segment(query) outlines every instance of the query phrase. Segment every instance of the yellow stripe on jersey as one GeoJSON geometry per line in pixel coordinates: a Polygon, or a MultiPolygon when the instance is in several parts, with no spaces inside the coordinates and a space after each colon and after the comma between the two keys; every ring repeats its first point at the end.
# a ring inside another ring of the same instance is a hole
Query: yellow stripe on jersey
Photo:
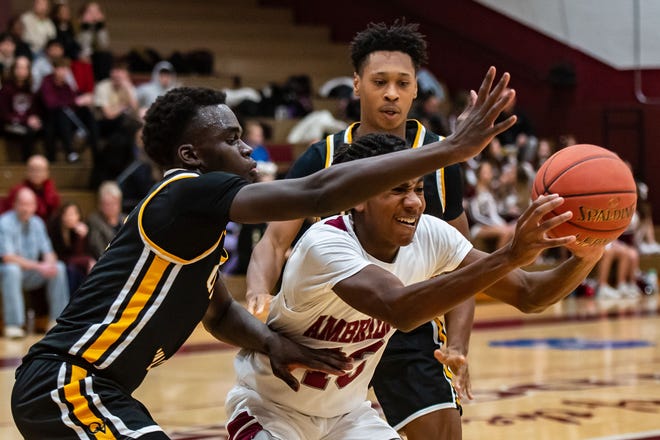
{"type": "Polygon", "coordinates": [[[334,146],[333,135],[331,134],[326,137],[326,156],[324,166],[324,168],[328,168],[332,163],[333,158],[334,154],[334,146]]]}
{"type": "Polygon", "coordinates": [[[142,219],[145,208],[154,196],[163,188],[170,183],[180,179],[198,177],[200,175],[193,173],[189,173],[185,174],[180,174],[164,182],[155,190],[151,193],[143,203],[139,211],[138,218],[138,226],[140,234],[144,242],[157,252],[162,257],[173,263],[186,265],[194,263],[204,258],[213,252],[221,242],[226,232],[227,231],[223,231],[218,240],[208,249],[200,255],[190,260],[186,260],[168,252],[160,247],[148,237],[142,226],[142,219]]]}
{"type": "Polygon", "coordinates": [[[417,129],[416,133],[415,138],[411,146],[416,149],[420,144],[420,139],[423,143],[423,140],[422,135],[425,134],[425,130],[423,126],[419,121],[413,119],[409,121],[414,121],[417,125],[417,129]]]}
{"type": "Polygon", "coordinates": [[[87,376],[87,371],[75,365],[71,365],[71,375],[70,382],[63,387],[63,390],[66,401],[70,403],[73,407],[73,414],[79,421],[89,429],[93,429],[96,425],[99,427],[94,434],[94,439],[115,439],[116,437],[112,434],[111,430],[105,427],[105,421],[97,417],[91,410],[86,397],[82,395],[81,387],[81,383],[87,376]]]}
{"type": "Polygon", "coordinates": [[[101,358],[111,345],[118,341],[128,328],[135,322],[154,292],[156,287],[162,278],[164,273],[170,264],[170,262],[156,255],[136,291],[132,296],[118,321],[111,323],[94,342],[82,355],[85,360],[92,364],[96,362],[101,358]]]}
{"type": "Polygon", "coordinates": [[[437,171],[437,175],[436,179],[438,187],[438,194],[440,198],[442,212],[444,213],[446,208],[446,195],[445,174],[445,170],[446,169],[442,168],[437,171]]]}

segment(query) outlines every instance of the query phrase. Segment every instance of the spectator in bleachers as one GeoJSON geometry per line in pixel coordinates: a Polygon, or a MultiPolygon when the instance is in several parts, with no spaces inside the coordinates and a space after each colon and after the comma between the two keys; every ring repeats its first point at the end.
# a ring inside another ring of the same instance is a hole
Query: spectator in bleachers
{"type": "Polygon", "coordinates": [[[107,138],[112,134],[120,131],[125,123],[128,119],[137,119],[139,106],[135,87],[132,82],[130,76],[127,63],[121,60],[119,60],[114,63],[110,73],[110,77],[98,82],[95,87],[94,94],[94,105],[100,110],[100,114],[98,118],[99,122],[100,131],[102,138],[107,138]]]}
{"type": "Polygon", "coordinates": [[[597,287],[596,291],[597,297],[607,299],[635,298],[642,294],[636,283],[639,267],[639,254],[635,247],[628,244],[620,240],[615,240],[606,246],[604,254],[598,264],[597,273],[597,287]],[[616,260],[615,288],[609,282],[611,269],[616,260]]]}
{"type": "Polygon", "coordinates": [[[251,147],[252,147],[251,157],[258,162],[270,162],[270,155],[268,150],[264,145],[265,139],[263,127],[258,121],[247,121],[244,125],[243,141],[251,147]]]}
{"type": "Polygon", "coordinates": [[[167,61],[160,61],[153,67],[151,80],[137,87],[136,91],[139,108],[146,109],[160,96],[164,94],[168,91],[178,86],[177,81],[176,73],[172,64],[167,61]]]}
{"type": "Polygon", "coordinates": [[[530,204],[532,180],[525,170],[522,164],[511,163],[504,166],[499,179],[499,183],[496,194],[496,199],[500,216],[508,222],[515,221],[530,204]]]}
{"type": "Polygon", "coordinates": [[[499,249],[512,238],[515,230],[515,223],[509,223],[503,218],[499,214],[496,200],[491,185],[493,178],[493,169],[490,162],[485,161],[480,163],[477,169],[477,182],[474,195],[468,202],[468,213],[472,223],[471,230],[471,235],[474,240],[495,240],[495,248],[499,249]]]}
{"type": "Polygon", "coordinates": [[[16,56],[15,53],[16,49],[16,45],[13,38],[10,34],[6,32],[2,32],[0,35],[0,85],[3,83],[10,70],[10,67],[14,64],[16,56]]]}
{"type": "Polygon", "coordinates": [[[13,209],[0,216],[0,253],[2,260],[0,272],[5,329],[5,337],[20,338],[25,336],[25,308],[23,296],[23,289],[29,290],[45,286],[48,298],[50,322],[54,322],[66,305],[69,297],[65,266],[54,252],[43,221],[36,213],[37,200],[33,191],[28,188],[22,188],[17,193],[13,209]]]}
{"type": "Polygon", "coordinates": [[[24,27],[19,15],[10,17],[7,23],[7,31],[12,37],[14,41],[15,45],[15,56],[27,56],[31,60],[33,60],[34,55],[31,50],[29,44],[23,39],[24,27]]]}
{"type": "Polygon", "coordinates": [[[419,92],[415,102],[410,117],[418,120],[425,126],[430,128],[433,132],[443,136],[449,135],[449,123],[442,108],[443,104],[446,112],[446,104],[443,103],[440,98],[431,91],[419,92]]]}
{"type": "MultiPolygon", "coordinates": [[[[135,153],[134,160],[117,176],[116,181],[122,192],[122,211],[128,213],[145,197],[152,186],[162,178],[162,171],[148,156],[144,150],[144,146],[142,138],[142,124],[137,131],[135,135],[135,153]]],[[[143,114],[141,114],[141,121],[143,124],[143,114]]]]}
{"type": "MultiPolygon", "coordinates": [[[[64,47],[60,41],[56,39],[52,39],[47,42],[43,52],[35,57],[32,66],[32,72],[33,82],[32,86],[34,91],[36,91],[40,88],[44,78],[54,72],[54,61],[65,57],[64,47]]],[[[67,83],[75,92],[77,89],[77,84],[73,75],[72,72],[68,72],[66,79],[67,83]]]]}
{"type": "Polygon", "coordinates": [[[24,27],[22,37],[25,42],[28,43],[33,54],[36,55],[43,51],[47,42],[56,36],[56,29],[49,17],[50,7],[49,0],[34,0],[32,8],[21,15],[20,19],[24,27]]]}
{"type": "Polygon", "coordinates": [[[644,255],[655,254],[660,254],[660,245],[657,241],[655,235],[655,228],[652,213],[652,208],[648,198],[648,186],[641,181],[637,181],[638,198],[637,209],[639,220],[635,238],[639,252],[644,255]]]}
{"type": "Polygon", "coordinates": [[[18,192],[23,188],[30,188],[37,198],[37,202],[36,215],[45,221],[49,220],[59,207],[61,198],[54,181],[50,176],[50,169],[48,160],[43,155],[34,155],[27,160],[26,167],[26,175],[24,180],[12,187],[4,201],[2,212],[12,209],[18,192]]]}
{"type": "Polygon", "coordinates": [[[80,46],[76,39],[75,27],[72,18],[70,5],[66,2],[61,1],[55,3],[51,9],[50,18],[56,29],[56,34],[55,38],[60,41],[64,49],[64,55],[71,59],[75,59],[78,57],[80,50],[80,46]]]}
{"type": "Polygon", "coordinates": [[[89,250],[87,239],[89,228],[82,218],[81,208],[74,202],[65,202],[49,224],[48,232],[55,252],[66,266],[69,291],[72,295],[84,280],[96,261],[89,250]]]}
{"type": "Polygon", "coordinates": [[[45,107],[45,146],[48,159],[52,162],[56,160],[56,143],[60,139],[68,162],[73,163],[78,161],[80,157],[73,147],[75,136],[85,141],[92,151],[93,161],[96,166],[97,160],[98,129],[91,108],[92,95],[88,94],[77,95],[76,90],[72,88],[67,79],[71,76],[70,61],[66,58],[61,58],[54,61],[54,69],[53,73],[45,77],[39,90],[39,95],[45,107]]]}
{"type": "Polygon", "coordinates": [[[107,246],[119,230],[124,222],[126,216],[122,211],[122,192],[118,185],[112,181],[106,181],[99,186],[98,193],[98,205],[97,210],[88,216],[89,233],[88,238],[89,245],[92,256],[97,260],[101,257],[107,246]]]}
{"type": "Polygon", "coordinates": [[[99,3],[94,1],[90,2],[86,2],[79,10],[78,20],[80,28],[76,38],[81,48],[80,57],[91,60],[94,70],[94,76],[96,81],[100,81],[108,77],[112,63],[112,55],[110,51],[110,40],[104,13],[99,3]]]}
{"type": "Polygon", "coordinates": [[[21,160],[25,162],[32,156],[37,137],[42,127],[43,109],[36,95],[32,90],[31,81],[30,60],[24,56],[18,56],[11,67],[10,71],[0,87],[0,120],[2,124],[2,131],[8,142],[8,146],[11,151],[10,158],[14,151],[20,151],[21,160]]]}

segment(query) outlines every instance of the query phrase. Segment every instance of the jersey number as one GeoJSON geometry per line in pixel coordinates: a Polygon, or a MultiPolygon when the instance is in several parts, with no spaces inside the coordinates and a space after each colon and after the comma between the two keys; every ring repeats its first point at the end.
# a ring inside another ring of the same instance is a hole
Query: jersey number
{"type": "MultiPolygon", "coordinates": [[[[310,387],[322,390],[326,388],[330,380],[330,376],[323,372],[307,370],[302,380],[302,383],[310,387]]],[[[336,384],[339,389],[343,388],[348,385],[364,370],[366,361],[366,360],[359,364],[357,368],[352,372],[336,377],[336,384]]],[[[375,354],[384,343],[383,339],[355,352],[348,356],[355,361],[363,359],[368,355],[375,354]]]]}

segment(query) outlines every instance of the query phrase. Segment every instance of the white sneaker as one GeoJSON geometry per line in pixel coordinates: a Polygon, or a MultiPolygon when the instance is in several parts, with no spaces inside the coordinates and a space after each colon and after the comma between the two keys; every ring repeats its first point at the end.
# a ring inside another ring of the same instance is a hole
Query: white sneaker
{"type": "Polygon", "coordinates": [[[622,297],[626,298],[630,298],[632,299],[637,298],[641,296],[641,292],[635,284],[631,283],[623,283],[618,286],[617,290],[621,293],[622,297]]]}
{"type": "Polygon", "coordinates": [[[19,326],[7,325],[4,329],[4,336],[11,339],[17,339],[24,338],[25,336],[25,332],[23,328],[19,326]]]}
{"type": "Polygon", "coordinates": [[[622,299],[622,294],[619,290],[612,287],[607,284],[603,284],[597,288],[597,297],[605,299],[622,299]]]}
{"type": "Polygon", "coordinates": [[[655,242],[651,243],[640,243],[638,247],[641,254],[647,255],[656,254],[660,253],[660,244],[655,242]]]}

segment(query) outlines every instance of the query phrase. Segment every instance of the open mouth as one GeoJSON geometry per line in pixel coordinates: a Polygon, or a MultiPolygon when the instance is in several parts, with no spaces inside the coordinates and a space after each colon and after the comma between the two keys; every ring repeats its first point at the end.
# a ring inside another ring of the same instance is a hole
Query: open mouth
{"type": "Polygon", "coordinates": [[[409,226],[415,226],[417,219],[416,217],[396,217],[395,220],[399,223],[409,226]]]}

